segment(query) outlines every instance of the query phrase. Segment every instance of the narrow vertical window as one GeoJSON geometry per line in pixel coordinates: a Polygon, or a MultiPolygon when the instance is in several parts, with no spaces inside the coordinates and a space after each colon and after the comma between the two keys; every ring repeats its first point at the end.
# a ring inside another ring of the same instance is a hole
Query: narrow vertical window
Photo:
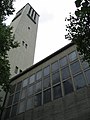
{"type": "Polygon", "coordinates": [[[15,70],[15,74],[19,73],[18,72],[18,67],[16,65],[15,70]]]}

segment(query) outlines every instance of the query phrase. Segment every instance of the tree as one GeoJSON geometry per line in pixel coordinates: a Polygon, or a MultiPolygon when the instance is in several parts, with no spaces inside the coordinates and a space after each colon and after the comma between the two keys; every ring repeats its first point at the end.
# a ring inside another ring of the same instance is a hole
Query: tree
{"type": "Polygon", "coordinates": [[[66,20],[67,21],[70,23],[66,25],[66,29],[68,32],[68,33],[65,37],[67,38],[65,39],[71,40],[71,43],[72,41],[75,45],[76,43],[77,49],[82,56],[83,54],[83,60],[85,60],[89,62],[90,65],[90,0],[76,0],[75,2],[76,8],[74,16],[73,14],[72,16],[70,12],[70,15],[69,20],[67,17],[66,20]]]}
{"type": "Polygon", "coordinates": [[[12,15],[15,10],[14,11],[13,4],[14,0],[0,0],[0,85],[3,90],[7,93],[10,89],[10,65],[8,57],[8,51],[10,51],[10,49],[15,48],[16,48],[20,45],[19,44],[17,41],[16,42],[12,33],[12,27],[8,26],[5,24],[5,20],[8,18],[6,17],[12,15]]]}

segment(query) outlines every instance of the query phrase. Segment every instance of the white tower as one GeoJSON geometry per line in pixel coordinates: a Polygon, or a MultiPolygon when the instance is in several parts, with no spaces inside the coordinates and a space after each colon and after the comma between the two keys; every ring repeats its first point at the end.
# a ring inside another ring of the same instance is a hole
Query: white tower
{"type": "Polygon", "coordinates": [[[22,9],[17,12],[15,17],[12,21],[11,25],[13,28],[13,34],[15,34],[15,40],[19,42],[20,43],[20,47],[17,48],[10,51],[9,53],[9,57],[11,68],[11,77],[12,77],[21,72],[32,65],[34,61],[35,46],[36,42],[37,30],[38,26],[38,22],[39,16],[38,14],[32,7],[28,2],[22,9]]]}

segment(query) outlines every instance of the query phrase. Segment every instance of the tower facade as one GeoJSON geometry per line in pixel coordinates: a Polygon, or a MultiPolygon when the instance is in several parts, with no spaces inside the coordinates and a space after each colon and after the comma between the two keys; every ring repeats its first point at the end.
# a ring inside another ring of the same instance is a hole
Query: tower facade
{"type": "Polygon", "coordinates": [[[38,14],[32,7],[28,2],[22,9],[17,12],[15,17],[14,18],[11,23],[12,28],[13,26],[13,31],[12,29],[14,36],[15,34],[15,41],[18,41],[20,43],[20,47],[17,48],[10,51],[9,53],[9,57],[11,68],[11,77],[12,77],[17,74],[21,72],[33,64],[34,60],[35,47],[36,41],[37,32],[38,24],[39,15],[38,14]]]}

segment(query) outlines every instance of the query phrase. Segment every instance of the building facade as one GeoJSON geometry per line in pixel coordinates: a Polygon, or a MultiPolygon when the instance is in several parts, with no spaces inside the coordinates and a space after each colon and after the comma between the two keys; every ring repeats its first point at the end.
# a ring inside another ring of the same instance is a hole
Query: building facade
{"type": "Polygon", "coordinates": [[[12,91],[8,95],[5,112],[4,112],[2,120],[90,120],[90,68],[87,62],[86,62],[82,60],[82,56],[79,56],[78,52],[77,51],[76,46],[71,43],[52,54],[46,58],[27,69],[18,75],[12,78],[12,91]]]}
{"type": "Polygon", "coordinates": [[[15,36],[15,40],[19,42],[21,46],[16,49],[11,50],[9,53],[9,59],[11,67],[11,73],[12,77],[21,72],[30,66],[33,65],[34,59],[35,48],[36,40],[37,32],[38,24],[39,16],[38,14],[32,7],[28,2],[22,9],[17,12],[15,17],[14,18],[11,23],[11,25],[13,28],[13,30],[12,31],[15,36]]]}

